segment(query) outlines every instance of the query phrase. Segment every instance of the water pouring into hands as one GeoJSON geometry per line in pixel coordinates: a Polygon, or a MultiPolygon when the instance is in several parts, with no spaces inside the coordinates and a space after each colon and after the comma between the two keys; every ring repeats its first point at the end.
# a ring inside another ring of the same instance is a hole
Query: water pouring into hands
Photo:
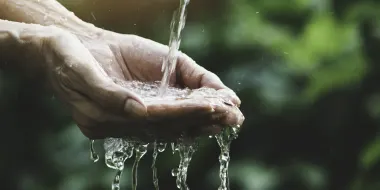
{"type": "MultiPolygon", "coordinates": [[[[236,106],[240,106],[240,101],[235,94],[224,85],[217,76],[198,65],[190,58],[184,54],[179,52],[176,73],[171,79],[171,84],[178,88],[184,88],[197,89],[203,87],[213,88],[225,98],[219,100],[198,96],[191,98],[159,98],[146,100],[132,89],[126,87],[119,81],[129,81],[152,82],[161,80],[162,76],[161,68],[163,60],[168,51],[168,47],[138,36],[116,34],[106,31],[101,39],[90,39],[81,43],[78,39],[71,38],[72,42],[65,44],[79,44],[71,48],[66,48],[67,61],[55,62],[52,69],[58,68],[62,69],[52,77],[56,91],[63,99],[71,105],[74,118],[83,133],[90,138],[118,137],[134,135],[144,138],[147,133],[151,135],[166,139],[176,139],[183,131],[195,135],[210,135],[219,132],[220,128],[214,126],[239,125],[243,122],[243,117],[236,106]]],[[[66,52],[55,52],[59,55],[66,52]]],[[[61,44],[55,43],[58,47],[61,44]]]]}

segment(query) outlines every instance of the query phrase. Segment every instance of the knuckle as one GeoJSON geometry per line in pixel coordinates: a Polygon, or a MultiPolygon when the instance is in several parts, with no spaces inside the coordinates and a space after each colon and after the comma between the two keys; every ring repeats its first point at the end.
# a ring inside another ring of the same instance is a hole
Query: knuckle
{"type": "Polygon", "coordinates": [[[62,65],[55,67],[54,71],[57,78],[58,83],[66,87],[70,87],[72,83],[71,81],[71,77],[68,75],[67,70],[63,65],[62,65]]]}

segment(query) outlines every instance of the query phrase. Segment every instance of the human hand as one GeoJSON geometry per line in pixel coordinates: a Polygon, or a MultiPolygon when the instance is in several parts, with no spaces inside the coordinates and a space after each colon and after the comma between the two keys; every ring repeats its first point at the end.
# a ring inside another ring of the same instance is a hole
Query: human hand
{"type": "Polygon", "coordinates": [[[60,29],[54,36],[45,40],[42,53],[45,54],[45,59],[47,63],[49,80],[57,96],[69,104],[75,121],[83,133],[88,137],[94,139],[110,137],[136,136],[146,139],[148,133],[156,138],[173,139],[178,137],[184,132],[194,136],[216,134],[224,125],[241,125],[244,119],[242,114],[237,107],[240,105],[240,101],[234,92],[226,87],[217,76],[198,65],[186,55],[179,52],[176,73],[170,80],[174,86],[180,88],[187,87],[191,89],[197,89],[203,87],[207,87],[215,89],[224,96],[223,100],[208,98],[199,98],[194,99],[155,101],[146,102],[139,95],[115,82],[115,80],[130,81],[135,80],[143,82],[159,81],[162,77],[161,69],[163,60],[168,51],[169,47],[144,38],[132,35],[124,35],[102,30],[88,36],[76,36],[60,29]]]}

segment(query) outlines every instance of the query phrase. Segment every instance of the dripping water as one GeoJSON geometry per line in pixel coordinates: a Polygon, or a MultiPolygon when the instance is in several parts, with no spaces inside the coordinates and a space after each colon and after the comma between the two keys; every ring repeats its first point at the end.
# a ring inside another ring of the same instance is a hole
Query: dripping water
{"type": "Polygon", "coordinates": [[[94,148],[94,146],[95,140],[90,140],[90,157],[93,162],[97,162],[99,159],[99,157],[94,148]]]}
{"type": "Polygon", "coordinates": [[[152,167],[153,177],[153,183],[156,190],[159,190],[158,178],[156,165],[156,161],[158,154],[164,152],[166,148],[166,143],[159,142],[155,141],[153,145],[153,159],[151,169],[152,167]]]}
{"type": "Polygon", "coordinates": [[[133,142],[127,139],[108,138],[104,140],[105,157],[105,161],[107,166],[112,169],[117,170],[117,172],[112,183],[112,190],[120,190],[120,179],[123,172],[124,166],[124,164],[127,159],[132,157],[134,146],[133,142]]]}
{"type": "Polygon", "coordinates": [[[178,168],[174,168],[172,171],[172,175],[176,177],[176,185],[178,189],[183,190],[189,190],[189,188],[186,182],[187,178],[187,173],[189,165],[193,155],[197,148],[197,144],[196,141],[188,139],[180,139],[177,143],[177,144],[172,143],[172,148],[173,152],[178,152],[180,157],[180,163],[178,168]]]}
{"type": "Polygon", "coordinates": [[[144,155],[146,154],[148,145],[149,145],[148,143],[136,142],[135,149],[135,160],[132,169],[132,190],[137,190],[137,178],[138,176],[137,171],[139,162],[144,155]]]}
{"type": "Polygon", "coordinates": [[[153,183],[156,190],[159,190],[158,178],[157,174],[156,161],[158,154],[158,143],[156,142],[154,142],[153,155],[153,159],[151,169],[152,167],[153,177],[153,183]]]}
{"type": "Polygon", "coordinates": [[[229,184],[228,169],[230,158],[230,154],[229,156],[230,150],[230,145],[232,141],[233,140],[237,138],[239,129],[240,129],[240,125],[235,127],[229,127],[224,129],[220,134],[216,135],[215,136],[216,139],[221,151],[219,158],[220,166],[219,176],[221,181],[221,183],[218,189],[219,190],[229,190],[229,184]]]}
{"type": "Polygon", "coordinates": [[[170,78],[175,69],[177,61],[178,51],[180,45],[181,39],[181,33],[185,25],[186,19],[186,8],[190,1],[191,0],[180,0],[180,5],[177,11],[175,11],[171,22],[170,29],[171,30],[169,42],[169,52],[167,56],[164,60],[162,66],[162,71],[164,74],[161,82],[160,95],[163,96],[166,92],[167,89],[169,85],[170,78]]]}
{"type": "Polygon", "coordinates": [[[112,186],[112,190],[120,190],[120,180],[123,170],[117,170],[117,172],[113,181],[112,186]]]}

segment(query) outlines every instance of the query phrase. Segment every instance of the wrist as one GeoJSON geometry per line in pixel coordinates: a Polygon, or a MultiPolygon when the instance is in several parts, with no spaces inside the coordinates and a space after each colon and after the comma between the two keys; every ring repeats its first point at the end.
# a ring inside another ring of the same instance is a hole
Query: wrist
{"type": "Polygon", "coordinates": [[[59,34],[59,30],[53,27],[49,27],[33,24],[29,24],[0,20],[0,55],[4,55],[0,63],[2,68],[18,71],[16,72],[21,72],[29,77],[33,77],[42,74],[44,74],[47,67],[46,60],[46,54],[45,50],[46,42],[51,38],[59,34]]]}
{"type": "Polygon", "coordinates": [[[80,38],[91,38],[98,35],[102,33],[102,29],[96,27],[92,24],[86,22],[82,20],[76,16],[72,12],[68,10],[56,0],[0,0],[0,19],[10,20],[11,21],[27,23],[38,24],[45,26],[55,26],[62,29],[66,30],[74,34],[80,38]]]}

